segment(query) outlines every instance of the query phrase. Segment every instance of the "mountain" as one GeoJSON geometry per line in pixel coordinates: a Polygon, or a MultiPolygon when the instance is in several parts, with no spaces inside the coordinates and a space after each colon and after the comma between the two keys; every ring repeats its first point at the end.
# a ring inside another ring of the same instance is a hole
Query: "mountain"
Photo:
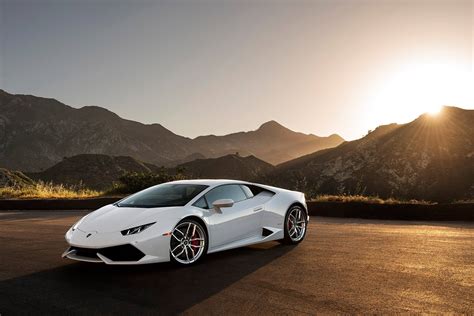
{"type": "Polygon", "coordinates": [[[200,151],[204,152],[206,148],[211,150],[209,156],[219,156],[226,153],[233,153],[238,152],[242,155],[253,155],[265,161],[275,165],[301,156],[318,150],[339,145],[345,140],[336,134],[326,137],[320,137],[292,131],[281,125],[275,121],[270,121],[260,126],[257,130],[253,131],[235,133],[223,136],[217,136],[211,135],[198,137],[194,140],[200,151]]]}
{"type": "Polygon", "coordinates": [[[260,178],[274,169],[274,166],[253,156],[242,157],[242,156],[234,154],[230,154],[219,158],[199,159],[179,165],[177,169],[182,171],[186,176],[193,178],[228,179],[248,180],[252,180],[260,178]]]}
{"type": "Polygon", "coordinates": [[[59,184],[73,185],[77,185],[81,183],[88,188],[101,190],[110,188],[113,182],[117,182],[120,176],[128,172],[139,172],[144,173],[155,172],[160,169],[153,165],[141,162],[131,157],[123,156],[110,156],[99,154],[83,154],[67,158],[55,165],[41,172],[28,174],[32,179],[59,184]]]}
{"type": "Polygon", "coordinates": [[[474,195],[474,110],[466,110],[454,107],[445,107],[437,117],[425,114],[413,121],[402,125],[392,124],[380,127],[359,140],[345,142],[337,147],[316,152],[279,165],[266,179],[275,184],[302,190],[311,194],[356,194],[377,195],[383,197],[411,198],[445,202],[460,199],[472,199],[474,195]]]}
{"type": "Polygon", "coordinates": [[[102,154],[114,156],[128,156],[157,165],[173,166],[200,157],[214,158],[231,153],[239,152],[243,155],[253,155],[271,163],[279,163],[320,149],[338,145],[344,140],[336,135],[321,137],[294,132],[273,121],[264,124],[256,131],[236,133],[222,136],[209,135],[192,139],[175,134],[159,124],[145,124],[121,118],[112,112],[98,106],[87,106],[77,109],[66,105],[56,100],[28,95],[12,95],[0,89],[0,166],[10,169],[29,171],[40,171],[50,167],[67,157],[83,154],[102,154]]]}
{"type": "Polygon", "coordinates": [[[42,98],[26,95],[12,95],[0,90],[0,165],[8,168],[29,171],[38,171],[51,166],[60,161],[65,157],[88,153],[131,156],[142,161],[146,161],[161,165],[193,153],[188,148],[192,140],[175,134],[158,124],[147,125],[121,118],[112,112],[96,106],[89,106],[78,109],[65,105],[53,99],[42,98]]]}

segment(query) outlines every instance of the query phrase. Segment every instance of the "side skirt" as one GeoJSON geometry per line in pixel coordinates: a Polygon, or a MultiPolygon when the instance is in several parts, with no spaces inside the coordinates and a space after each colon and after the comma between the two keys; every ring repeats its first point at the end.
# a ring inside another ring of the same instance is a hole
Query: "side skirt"
{"type": "Polygon", "coordinates": [[[212,253],[227,250],[233,249],[237,248],[265,242],[270,241],[282,239],[284,238],[284,233],[282,229],[271,227],[262,227],[262,231],[261,235],[257,235],[236,241],[210,249],[209,248],[208,253],[212,253]]]}

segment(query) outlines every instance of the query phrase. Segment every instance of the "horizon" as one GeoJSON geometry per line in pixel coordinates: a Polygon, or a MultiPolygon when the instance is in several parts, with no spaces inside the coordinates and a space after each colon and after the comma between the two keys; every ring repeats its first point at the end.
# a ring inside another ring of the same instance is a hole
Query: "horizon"
{"type": "Polygon", "coordinates": [[[55,1],[7,1],[0,2],[0,87],[14,94],[29,94],[53,98],[73,107],[98,106],[108,109],[121,117],[147,124],[158,123],[180,135],[191,138],[203,135],[224,135],[242,130],[249,131],[267,121],[274,120],[294,131],[321,136],[337,134],[347,140],[358,139],[378,126],[393,123],[404,124],[427,112],[436,111],[442,104],[474,109],[473,84],[472,1],[416,1],[409,4],[398,1],[382,1],[375,3],[357,1],[273,3],[213,2],[122,2],[118,4],[85,2],[63,3],[55,1]]]}

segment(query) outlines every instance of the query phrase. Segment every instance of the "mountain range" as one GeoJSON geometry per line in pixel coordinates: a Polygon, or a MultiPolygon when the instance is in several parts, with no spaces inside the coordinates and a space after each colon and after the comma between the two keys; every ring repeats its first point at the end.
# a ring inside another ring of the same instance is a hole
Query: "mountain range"
{"type": "Polygon", "coordinates": [[[238,152],[243,156],[252,155],[272,164],[278,164],[321,149],[337,146],[345,140],[335,134],[328,137],[320,137],[292,131],[274,121],[267,122],[254,131],[240,132],[222,136],[208,135],[193,139],[177,135],[159,124],[146,124],[124,119],[109,110],[95,106],[87,106],[77,109],[64,104],[56,100],[28,95],[16,95],[0,90],[0,166],[11,169],[33,172],[37,172],[53,166],[64,158],[82,154],[103,154],[113,156],[127,156],[159,166],[172,166],[199,158],[214,158],[238,152]]]}

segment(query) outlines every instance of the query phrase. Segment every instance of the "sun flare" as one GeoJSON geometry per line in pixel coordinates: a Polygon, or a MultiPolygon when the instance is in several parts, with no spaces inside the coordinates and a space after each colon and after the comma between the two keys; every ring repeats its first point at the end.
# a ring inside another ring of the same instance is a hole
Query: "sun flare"
{"type": "Polygon", "coordinates": [[[470,65],[425,63],[412,63],[397,67],[396,71],[392,71],[389,76],[375,85],[377,87],[371,98],[370,105],[370,125],[376,125],[381,122],[386,123],[396,122],[403,123],[410,121],[422,114],[427,113],[434,116],[439,115],[444,105],[452,105],[462,107],[470,107],[474,102],[472,86],[474,86],[473,74],[470,65]]]}

